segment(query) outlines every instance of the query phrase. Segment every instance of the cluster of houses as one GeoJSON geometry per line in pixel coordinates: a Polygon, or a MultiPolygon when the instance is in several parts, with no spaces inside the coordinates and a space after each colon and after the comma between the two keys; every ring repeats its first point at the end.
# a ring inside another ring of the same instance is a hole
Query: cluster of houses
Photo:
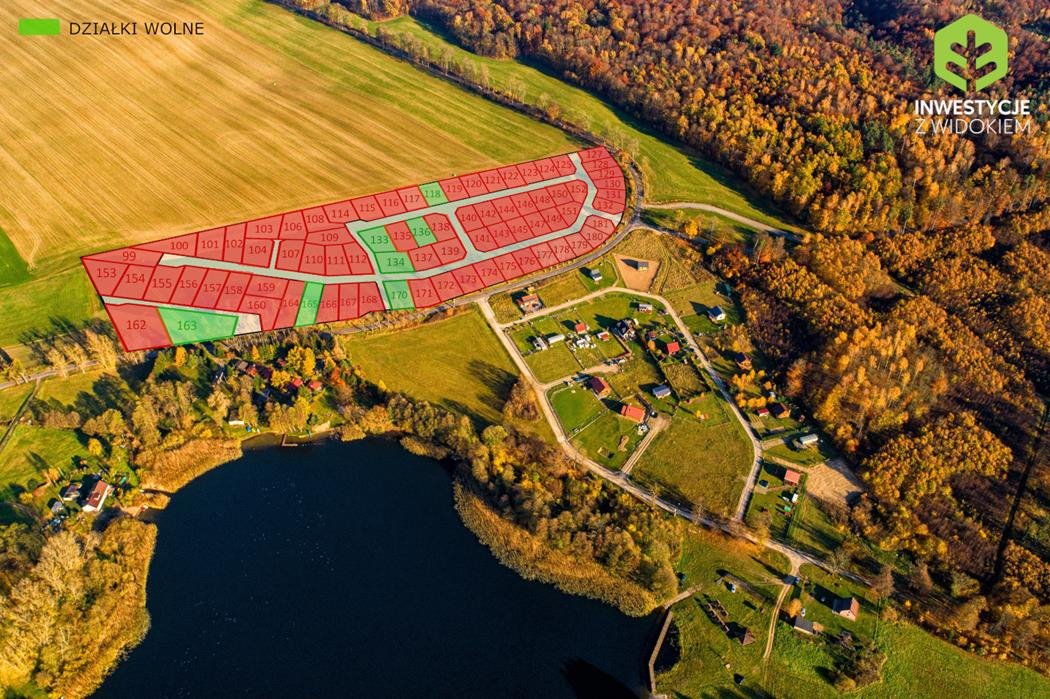
{"type": "Polygon", "coordinates": [[[663,338],[655,329],[651,329],[645,332],[645,338],[646,346],[651,353],[663,352],[669,357],[673,357],[682,350],[679,340],[663,338]]]}
{"type": "Polygon", "coordinates": [[[531,341],[532,346],[535,351],[544,351],[554,345],[565,342],[577,349],[594,348],[597,341],[605,342],[612,338],[607,330],[590,331],[588,325],[583,322],[576,322],[569,336],[559,333],[554,333],[543,336],[532,336],[531,341]]]}
{"type": "MultiPolygon", "coordinates": [[[[237,371],[252,377],[259,377],[268,382],[272,379],[273,373],[273,369],[267,365],[250,362],[243,360],[238,360],[232,367],[237,371]]],[[[316,379],[305,381],[299,377],[293,377],[289,383],[289,385],[293,390],[297,390],[305,386],[310,390],[315,392],[321,390],[323,386],[322,382],[316,379]]],[[[283,359],[276,361],[279,368],[286,366],[286,361],[283,359]]]]}
{"type": "Polygon", "coordinates": [[[84,483],[78,482],[71,482],[61,489],[60,494],[61,500],[53,500],[50,504],[49,508],[54,518],[50,523],[52,528],[56,528],[67,515],[67,509],[65,503],[76,502],[84,512],[96,512],[102,509],[107,499],[113,491],[113,487],[100,476],[96,475],[84,483]]]}
{"type": "MultiPolygon", "coordinates": [[[[649,412],[645,408],[625,403],[620,404],[619,415],[640,425],[645,422],[649,412]]],[[[610,384],[603,377],[592,375],[586,379],[586,385],[595,395],[599,399],[608,397],[613,393],[610,384]]]]}

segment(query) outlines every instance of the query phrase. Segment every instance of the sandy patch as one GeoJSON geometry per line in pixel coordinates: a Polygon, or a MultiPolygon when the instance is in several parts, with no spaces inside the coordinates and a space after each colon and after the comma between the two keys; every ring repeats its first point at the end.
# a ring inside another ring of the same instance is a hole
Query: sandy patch
{"type": "Polygon", "coordinates": [[[647,260],[641,260],[649,263],[648,269],[643,271],[636,269],[635,263],[640,259],[614,254],[618,271],[626,287],[631,289],[648,292],[654,280],[660,265],[659,261],[647,260]]]}
{"type": "Polygon", "coordinates": [[[842,459],[832,459],[823,464],[807,469],[806,493],[823,501],[831,503],[847,503],[865,490],[864,486],[857,476],[842,459]]]}

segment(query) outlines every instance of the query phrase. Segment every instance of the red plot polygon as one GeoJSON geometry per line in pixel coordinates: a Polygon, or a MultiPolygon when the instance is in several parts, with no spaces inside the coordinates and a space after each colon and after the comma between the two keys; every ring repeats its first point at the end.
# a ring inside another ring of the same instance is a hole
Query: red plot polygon
{"type": "Polygon", "coordinates": [[[440,266],[442,263],[434,247],[441,245],[440,242],[415,249],[408,253],[412,266],[415,271],[422,271],[434,268],[440,266]]]}
{"type": "MultiPolygon", "coordinates": [[[[329,219],[324,207],[314,207],[306,209],[302,212],[305,226],[307,233],[330,228],[335,224],[329,219]]],[[[345,203],[345,207],[351,212],[353,211],[352,207],[345,203]]]]}
{"type": "Polygon", "coordinates": [[[526,191],[518,194],[511,195],[511,199],[519,213],[522,216],[538,211],[535,202],[526,191]]]}
{"type": "Polygon", "coordinates": [[[387,191],[374,196],[383,212],[383,216],[390,216],[406,212],[405,205],[397,191],[387,191]]]}
{"type": "Polygon", "coordinates": [[[465,187],[459,178],[454,177],[449,179],[441,180],[438,183],[448,201],[457,201],[466,198],[468,195],[465,187]]]}
{"type": "Polygon", "coordinates": [[[510,253],[521,268],[523,274],[528,274],[544,267],[530,248],[526,248],[510,253]]]}
{"type": "Polygon", "coordinates": [[[552,230],[541,213],[533,212],[523,217],[530,227],[534,238],[535,237],[545,235],[551,232],[552,230]]]}
{"type": "Polygon", "coordinates": [[[397,251],[404,252],[415,248],[417,244],[409,226],[405,221],[397,221],[397,222],[385,225],[385,229],[390,239],[397,251]]]}
{"type": "Polygon", "coordinates": [[[197,246],[196,257],[214,260],[222,260],[223,254],[223,247],[225,235],[225,228],[222,227],[204,231],[197,234],[198,239],[197,246]]]}
{"type": "Polygon", "coordinates": [[[581,162],[586,163],[605,157],[608,153],[606,149],[600,146],[598,146],[577,152],[581,162]]]}
{"type": "Polygon", "coordinates": [[[484,227],[479,215],[471,205],[466,205],[457,209],[455,213],[456,217],[465,231],[469,232],[484,227]]]}
{"type": "Polygon", "coordinates": [[[589,251],[592,247],[588,241],[583,236],[578,233],[575,233],[568,236],[564,239],[569,245],[572,251],[574,257],[579,256],[589,251]]]}
{"type": "Polygon", "coordinates": [[[505,221],[518,217],[519,213],[513,201],[510,197],[501,197],[490,202],[495,207],[501,218],[505,221]]]}
{"type": "Polygon", "coordinates": [[[521,216],[510,220],[506,224],[510,230],[515,242],[521,242],[532,238],[532,232],[528,223],[521,216]]]}
{"type": "Polygon", "coordinates": [[[467,265],[452,270],[453,275],[463,294],[472,292],[478,289],[482,288],[483,284],[479,275],[472,265],[467,265]]]}
{"type": "Polygon", "coordinates": [[[274,328],[276,319],[279,311],[281,303],[280,299],[255,296],[245,294],[242,299],[239,308],[229,310],[238,310],[239,312],[259,315],[261,330],[270,330],[274,328]]]}
{"type": "Polygon", "coordinates": [[[568,155],[563,154],[551,158],[552,161],[559,176],[567,176],[575,173],[575,167],[568,155]]]}
{"type": "Polygon", "coordinates": [[[509,253],[498,257],[493,260],[504,280],[510,280],[520,276],[524,273],[520,266],[512,254],[509,253]]]}
{"type": "Polygon", "coordinates": [[[141,265],[129,265],[124,271],[119,283],[113,293],[113,295],[124,298],[138,299],[142,299],[145,294],[149,280],[155,268],[141,265]]]}
{"type": "Polygon", "coordinates": [[[526,183],[529,184],[537,182],[543,179],[539,169],[534,161],[517,165],[518,169],[526,183]]]}
{"type": "Polygon", "coordinates": [[[566,184],[557,184],[548,187],[547,190],[551,197],[555,205],[562,205],[567,203],[573,201],[571,193],[566,184]]]}
{"type": "Polygon", "coordinates": [[[593,208],[596,210],[611,214],[621,214],[624,210],[624,203],[622,199],[621,200],[598,198],[596,197],[593,203],[593,208]]]}
{"type": "Polygon", "coordinates": [[[420,209],[427,208],[427,203],[418,186],[411,186],[397,190],[397,193],[400,197],[404,205],[406,211],[412,211],[420,209]]]}
{"type": "Polygon", "coordinates": [[[564,237],[550,241],[549,244],[559,262],[563,262],[571,259],[575,256],[571,246],[564,237]]]}
{"type": "Polygon", "coordinates": [[[533,252],[540,263],[541,267],[545,268],[554,265],[559,261],[557,256],[547,243],[540,243],[536,245],[530,246],[529,250],[533,252]]]}
{"type": "Polygon", "coordinates": [[[509,226],[505,223],[500,222],[488,228],[489,232],[494,238],[497,249],[517,242],[509,226]]]}
{"type": "Polygon", "coordinates": [[[323,289],[319,303],[315,321],[316,323],[330,322],[338,320],[339,300],[339,284],[326,284],[323,289]]]}
{"type": "Polygon", "coordinates": [[[407,282],[413,301],[414,306],[418,308],[423,308],[433,306],[441,301],[429,278],[423,278],[421,279],[409,279],[407,282]]]}
{"type": "Polygon", "coordinates": [[[259,238],[266,239],[272,239],[276,237],[279,231],[282,218],[282,215],[277,215],[246,222],[245,237],[249,239],[259,238]]]}
{"type": "Polygon", "coordinates": [[[382,311],[386,308],[383,302],[378,286],[375,282],[359,283],[359,314],[362,316],[368,313],[378,311],[382,311]]]}
{"type": "Polygon", "coordinates": [[[511,165],[505,167],[499,168],[498,171],[507,187],[510,188],[516,188],[524,185],[525,181],[515,165],[511,165]]]}
{"type": "Polygon", "coordinates": [[[583,226],[579,234],[585,238],[592,249],[599,246],[608,238],[608,234],[599,229],[594,227],[588,223],[583,226]]]}
{"type": "Polygon", "coordinates": [[[156,307],[131,304],[106,304],[106,310],[125,349],[131,351],[150,349],[172,345],[172,343],[164,324],[156,307]]]}
{"type": "Polygon", "coordinates": [[[325,275],[324,265],[325,261],[325,250],[323,246],[308,243],[303,247],[302,259],[298,271],[305,273],[317,275],[325,275]]]}
{"type": "Polygon", "coordinates": [[[310,232],[306,237],[307,242],[321,245],[344,244],[356,240],[345,226],[342,227],[310,232]]]}
{"type": "Polygon", "coordinates": [[[224,242],[223,260],[229,262],[241,262],[244,245],[245,233],[245,224],[241,223],[226,227],[224,242]]]}
{"type": "Polygon", "coordinates": [[[325,253],[325,274],[329,276],[346,275],[352,273],[342,245],[330,245],[324,247],[325,253]]]}
{"type": "Polygon", "coordinates": [[[468,236],[476,250],[483,252],[493,251],[497,246],[495,238],[487,228],[468,232],[468,236]]]}
{"type": "Polygon", "coordinates": [[[443,301],[459,296],[462,292],[452,272],[447,272],[430,278],[434,288],[440,300],[443,301]]]}
{"type": "Polygon", "coordinates": [[[428,246],[433,249],[439,257],[441,265],[449,264],[463,259],[466,255],[466,250],[462,242],[457,238],[440,242],[428,246]]]}
{"type": "Polygon", "coordinates": [[[552,159],[548,158],[534,161],[541,174],[543,180],[554,178],[559,175],[558,170],[552,159]]]}
{"type": "Polygon", "coordinates": [[[272,298],[283,298],[288,280],[276,277],[263,276],[259,275],[252,275],[248,282],[246,293],[255,296],[262,296],[272,298]]]}
{"type": "Polygon", "coordinates": [[[338,320],[348,320],[357,318],[360,314],[359,307],[359,284],[355,283],[345,283],[339,285],[339,299],[338,320]]]}
{"type": "Polygon", "coordinates": [[[556,207],[563,220],[570,226],[574,224],[578,218],[581,210],[581,208],[577,203],[570,203],[561,205],[556,207]]]}
{"type": "Polygon", "coordinates": [[[269,267],[271,261],[273,248],[275,241],[272,239],[246,238],[244,242],[244,251],[242,260],[242,264],[264,267],[269,267]]]}
{"type": "Polygon", "coordinates": [[[588,192],[588,186],[582,181],[576,179],[565,184],[570,193],[572,200],[578,204],[582,204],[585,202],[588,192]]]}
{"type": "Polygon", "coordinates": [[[294,325],[297,318],[302,295],[305,287],[305,283],[297,280],[290,280],[284,295],[280,302],[279,311],[274,323],[274,328],[290,327],[294,325]]]}
{"type": "Polygon", "coordinates": [[[561,230],[568,227],[569,223],[565,222],[557,208],[551,208],[542,212],[541,215],[549,228],[553,231],[561,230]]]}
{"type": "Polygon", "coordinates": [[[307,230],[305,223],[304,216],[302,211],[294,211],[284,215],[280,225],[278,236],[281,240],[294,239],[302,239],[306,237],[307,230]]]}
{"type": "Polygon", "coordinates": [[[540,188],[542,189],[533,190],[529,192],[530,195],[535,202],[537,210],[542,211],[550,208],[555,205],[553,198],[547,188],[540,188]]]}
{"type": "Polygon", "coordinates": [[[438,241],[442,241],[454,239],[459,239],[451,223],[444,214],[428,214],[424,216],[424,220],[438,241]]]}
{"type": "Polygon", "coordinates": [[[282,241],[279,248],[275,268],[287,271],[298,271],[301,263],[305,242],[301,240],[290,240],[288,241],[282,241]]]}
{"type": "MultiPolygon", "coordinates": [[[[321,207],[327,219],[328,223],[345,223],[360,220],[360,216],[351,200],[346,200],[321,207]]],[[[315,210],[311,209],[306,217],[309,230],[320,229],[322,226],[327,227],[327,223],[323,223],[319,218],[312,216],[315,210]]]]}
{"type": "Polygon", "coordinates": [[[120,249],[97,253],[88,256],[88,259],[128,264],[153,265],[157,264],[162,256],[161,252],[152,251],[136,248],[123,248],[120,249]]]}
{"type": "Polygon", "coordinates": [[[480,175],[488,193],[493,193],[508,188],[499,172],[495,169],[482,172],[480,175]]]}
{"type": "Polygon", "coordinates": [[[97,292],[101,295],[110,295],[122,279],[126,268],[125,264],[116,262],[99,260],[91,258],[83,258],[83,263],[88,273],[89,277],[97,292]]]}
{"type": "Polygon", "coordinates": [[[479,173],[472,173],[472,174],[460,176],[460,180],[466,190],[468,196],[471,197],[479,196],[488,193],[483,180],[479,173]]]}
{"type": "Polygon", "coordinates": [[[240,305],[242,298],[246,292],[247,284],[251,277],[249,273],[233,272],[228,276],[217,301],[215,307],[219,309],[232,311],[237,309],[240,305]]]}
{"type": "Polygon", "coordinates": [[[383,213],[377,201],[375,196],[363,196],[350,201],[359,218],[366,221],[371,221],[382,217],[383,213]]]}
{"type": "Polygon", "coordinates": [[[473,263],[474,268],[481,280],[482,286],[488,286],[502,282],[503,278],[494,260],[492,258],[473,263]]]}
{"type": "Polygon", "coordinates": [[[182,268],[182,273],[175,286],[175,290],[169,301],[170,303],[180,305],[193,305],[194,300],[198,293],[208,270],[200,267],[187,266],[182,268]]]}
{"type": "Polygon", "coordinates": [[[137,246],[141,249],[152,250],[169,254],[188,256],[196,256],[197,250],[197,233],[185,235],[166,239],[137,246]]]}
{"type": "Polygon", "coordinates": [[[474,208],[485,227],[490,226],[503,220],[493,203],[489,201],[475,203],[474,208]]]}
{"type": "Polygon", "coordinates": [[[203,308],[214,308],[223,289],[228,274],[225,270],[209,269],[199,286],[198,292],[191,305],[203,308]]]}
{"type": "Polygon", "coordinates": [[[350,268],[350,274],[371,274],[373,269],[368,257],[363,248],[358,242],[353,242],[342,245],[350,268]]]}
{"type": "Polygon", "coordinates": [[[153,275],[149,282],[144,298],[146,300],[161,303],[167,303],[175,291],[176,285],[182,273],[182,268],[159,265],[154,268],[153,275]]]}

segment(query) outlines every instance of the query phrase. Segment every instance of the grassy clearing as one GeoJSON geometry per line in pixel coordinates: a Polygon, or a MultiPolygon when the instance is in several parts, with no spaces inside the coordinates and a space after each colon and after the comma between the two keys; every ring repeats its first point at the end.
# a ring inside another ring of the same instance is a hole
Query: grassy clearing
{"type": "Polygon", "coordinates": [[[525,357],[526,362],[539,381],[546,383],[574,374],[582,368],[565,344],[561,342],[541,351],[535,351],[525,357]]]}
{"type": "Polygon", "coordinates": [[[765,454],[802,466],[814,466],[836,456],[835,450],[823,439],[818,445],[802,449],[798,449],[793,446],[785,444],[774,446],[764,450],[765,454]]]}
{"type": "Polygon", "coordinates": [[[719,516],[728,516],[733,511],[744,485],[744,479],[751,468],[752,448],[743,428],[729,414],[722,400],[709,391],[704,405],[696,408],[708,416],[703,422],[683,411],[673,416],[671,426],[657,437],[642,456],[630,475],[639,482],[658,489],[671,498],[699,506],[719,516]]]}
{"type": "Polygon", "coordinates": [[[32,384],[30,383],[16,386],[0,391],[0,428],[4,425],[5,421],[12,419],[32,390],[32,384]]]}
{"type": "Polygon", "coordinates": [[[0,455],[0,491],[7,496],[13,495],[11,487],[24,488],[44,482],[39,473],[44,468],[53,467],[63,471],[71,470],[73,456],[88,457],[86,446],[81,443],[73,432],[66,430],[44,428],[19,424],[16,428],[0,455]]]}
{"type": "Polygon", "coordinates": [[[637,158],[648,183],[648,195],[654,201],[670,201],[693,200],[717,203],[726,208],[772,225],[781,225],[769,206],[758,196],[750,193],[747,185],[723,169],[683,147],[675,146],[653,131],[584,90],[570,85],[543,71],[517,61],[491,59],[474,55],[445,39],[441,33],[410,17],[403,17],[383,23],[384,29],[394,34],[410,35],[429,47],[435,56],[446,50],[458,61],[469,61],[488,70],[493,86],[505,88],[512,79],[521,81],[526,86],[525,101],[538,104],[544,95],[560,106],[567,118],[602,134],[622,134],[621,140],[637,141],[637,158]]]}
{"type": "Polygon", "coordinates": [[[0,288],[0,307],[4,312],[4,321],[0,326],[0,346],[20,342],[25,333],[35,331],[50,332],[57,328],[69,325],[79,326],[100,310],[101,305],[83,269],[78,266],[47,276],[36,278],[20,284],[0,288]]]}
{"type": "Polygon", "coordinates": [[[82,393],[93,394],[93,387],[96,381],[106,373],[103,371],[94,371],[80,374],[74,374],[64,378],[52,378],[43,382],[36,399],[44,401],[53,399],[70,406],[74,405],[78,396],[82,393]]]}
{"type": "Polygon", "coordinates": [[[593,392],[583,386],[553,388],[548,395],[553,408],[572,443],[584,455],[609,468],[619,469],[630,456],[643,437],[638,433],[637,424],[620,417],[613,411],[618,406],[615,400],[604,401],[597,398],[593,392]]]}
{"type": "Polygon", "coordinates": [[[479,424],[488,424],[500,421],[502,407],[517,376],[515,366],[478,311],[472,310],[449,318],[435,321],[413,328],[389,333],[345,336],[344,342],[353,360],[370,380],[383,382],[387,387],[468,415],[479,424]]]}
{"type": "Polygon", "coordinates": [[[699,235],[707,240],[726,243],[747,242],[753,237],[757,229],[717,213],[686,209],[650,209],[643,210],[642,220],[651,225],[683,232],[688,222],[695,220],[698,225],[699,235]]]}
{"type": "Polygon", "coordinates": [[[11,241],[4,231],[0,228],[0,286],[15,284],[28,280],[29,276],[28,268],[11,241]]]}

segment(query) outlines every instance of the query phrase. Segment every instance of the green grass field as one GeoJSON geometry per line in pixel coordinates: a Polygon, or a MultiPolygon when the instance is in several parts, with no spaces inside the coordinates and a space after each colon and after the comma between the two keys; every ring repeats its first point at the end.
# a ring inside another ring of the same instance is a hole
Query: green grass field
{"type": "Polygon", "coordinates": [[[87,373],[72,374],[64,378],[53,378],[43,381],[36,397],[39,400],[56,400],[63,404],[73,406],[78,396],[82,393],[93,395],[93,387],[96,381],[106,373],[102,371],[92,371],[87,373]]]}
{"type": "Polygon", "coordinates": [[[11,419],[17,412],[31,391],[33,385],[28,383],[8,388],[0,391],[0,434],[2,434],[2,427],[6,421],[11,419]]]}
{"type": "MultiPolygon", "coordinates": [[[[558,105],[569,120],[581,123],[599,134],[619,134],[614,140],[637,142],[637,159],[648,182],[648,195],[654,201],[700,201],[713,203],[772,225],[782,225],[773,211],[738,178],[686,148],[672,144],[662,136],[584,90],[573,86],[541,70],[517,61],[492,59],[475,55],[447,40],[437,31],[409,16],[382,23],[384,29],[393,34],[405,34],[413,37],[429,47],[434,56],[447,49],[457,61],[469,61],[488,70],[493,85],[504,89],[510,80],[520,80],[526,86],[525,101],[536,105],[544,95],[558,105]]],[[[377,24],[369,23],[373,31],[377,24]]]]}
{"type": "Polygon", "coordinates": [[[802,466],[813,466],[821,463],[835,456],[835,452],[831,445],[826,440],[822,440],[817,446],[813,446],[802,449],[798,449],[793,446],[785,444],[774,446],[764,450],[764,453],[772,457],[776,457],[802,466]]]}
{"type": "Polygon", "coordinates": [[[372,381],[382,381],[387,387],[468,415],[480,425],[499,421],[503,405],[517,377],[515,366],[478,311],[472,310],[450,318],[434,321],[415,328],[388,333],[344,336],[344,341],[354,363],[360,366],[365,376],[372,381]]]}
{"type": "Polygon", "coordinates": [[[524,358],[526,362],[538,380],[545,383],[569,376],[579,371],[581,367],[563,341],[551,346],[545,350],[533,352],[524,358]]]}
{"type": "Polygon", "coordinates": [[[71,324],[77,326],[82,324],[101,309],[101,304],[87,276],[81,267],[77,266],[51,275],[43,275],[22,283],[8,286],[0,286],[0,307],[4,314],[4,321],[0,326],[0,346],[20,342],[27,333],[41,332],[50,333],[61,327],[71,324]]]}
{"type": "Polygon", "coordinates": [[[65,472],[72,468],[72,460],[74,456],[88,457],[86,447],[79,442],[76,434],[68,430],[50,429],[25,425],[17,425],[11,438],[0,453],[0,492],[8,496],[12,494],[12,486],[23,488],[44,482],[39,472],[44,468],[53,467],[65,472]]]}
{"type": "Polygon", "coordinates": [[[674,230],[683,231],[689,221],[696,220],[699,228],[699,235],[709,241],[716,242],[747,242],[753,237],[757,229],[716,213],[703,211],[684,209],[660,209],[650,208],[643,211],[642,220],[651,225],[674,230]]]}
{"type": "Polygon", "coordinates": [[[708,419],[702,422],[683,411],[673,417],[671,426],[657,437],[641,457],[631,476],[640,483],[656,488],[672,498],[701,506],[705,510],[720,516],[727,516],[733,512],[751,465],[752,447],[742,427],[729,414],[721,400],[710,391],[705,404],[696,408],[707,414],[708,419]]]}
{"type": "Polygon", "coordinates": [[[29,279],[29,274],[27,266],[8,236],[0,228],[0,287],[19,283],[29,279]]]}

